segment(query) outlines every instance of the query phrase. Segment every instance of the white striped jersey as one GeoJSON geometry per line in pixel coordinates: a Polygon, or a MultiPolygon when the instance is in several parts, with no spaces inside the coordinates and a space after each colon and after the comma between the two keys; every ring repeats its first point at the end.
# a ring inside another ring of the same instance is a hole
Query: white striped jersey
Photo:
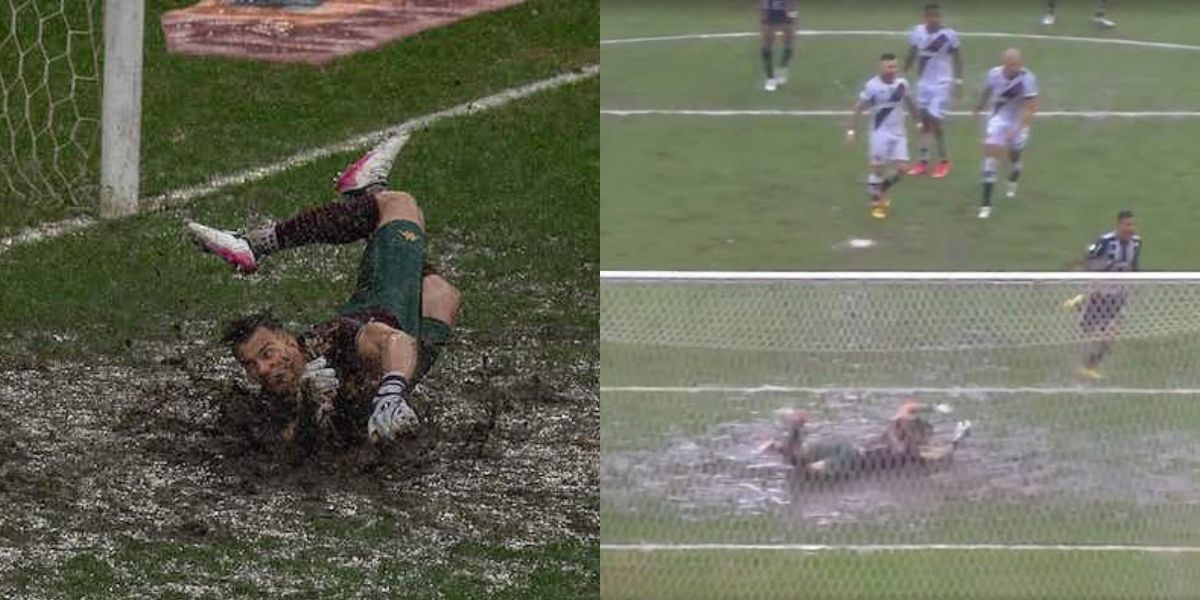
{"type": "Polygon", "coordinates": [[[993,106],[993,116],[999,116],[1006,121],[1012,123],[1019,121],[1023,105],[1026,100],[1036,97],[1038,93],[1036,78],[1032,72],[1023,68],[1011,79],[1005,76],[1002,66],[997,66],[988,71],[985,85],[990,87],[993,106]]]}
{"type": "Polygon", "coordinates": [[[926,24],[919,24],[910,32],[909,39],[910,45],[917,50],[918,62],[918,83],[922,86],[930,86],[952,80],[953,72],[951,54],[960,48],[960,43],[956,32],[949,28],[942,27],[932,33],[928,31],[926,24]]]}
{"type": "Polygon", "coordinates": [[[1101,263],[1104,268],[1097,268],[1093,270],[1111,271],[1115,272],[1124,271],[1138,271],[1140,254],[1142,243],[1140,236],[1134,235],[1129,240],[1121,240],[1114,230],[1100,236],[1092,245],[1088,247],[1086,259],[1094,265],[1093,261],[1101,263]]]}
{"type": "Polygon", "coordinates": [[[875,76],[866,82],[859,96],[859,103],[870,108],[872,116],[872,134],[879,133],[888,133],[896,135],[904,135],[904,112],[901,106],[905,97],[909,91],[909,85],[905,78],[897,76],[889,83],[883,81],[879,76],[875,76]]]}

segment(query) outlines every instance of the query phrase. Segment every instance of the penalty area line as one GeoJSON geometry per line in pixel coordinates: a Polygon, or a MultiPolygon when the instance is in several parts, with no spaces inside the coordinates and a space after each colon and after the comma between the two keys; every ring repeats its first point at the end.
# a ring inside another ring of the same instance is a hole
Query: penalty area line
{"type": "MultiPolygon", "coordinates": [[[[997,38],[1006,38],[1091,43],[1191,51],[1200,51],[1200,46],[1195,45],[1116,38],[1106,38],[1079,36],[1069,36],[999,32],[957,32],[958,37],[997,38]]],[[[729,32],[725,33],[704,33],[612,39],[600,41],[600,46],[695,40],[726,39],[734,39],[760,36],[761,32],[729,32]]],[[[907,36],[909,31],[869,30],[796,30],[796,36],[907,36]]]]}
{"type": "MultiPolygon", "coordinates": [[[[138,214],[181,205],[224,189],[252,183],[328,157],[367,147],[387,137],[422,128],[446,119],[474,114],[503,106],[538,93],[592,78],[599,74],[600,66],[594,63],[575,70],[471,100],[448,108],[416,117],[380,130],[354,136],[332,144],[302,151],[280,161],[212,178],[208,181],[140,200],[138,214]]],[[[92,217],[79,217],[25,228],[8,237],[0,238],[0,254],[16,246],[37,242],[86,229],[102,222],[92,217]]]]}
{"type": "Polygon", "coordinates": [[[612,552],[685,552],[710,551],[724,552],[763,551],[808,552],[853,552],[858,553],[931,551],[1040,552],[1142,553],[1157,554],[1200,554],[1200,546],[1167,546],[1064,544],[828,544],[663,544],[649,543],[627,544],[600,544],[600,550],[612,552]]]}
{"type": "Polygon", "coordinates": [[[1067,394],[1090,395],[1135,395],[1150,396],[1173,395],[1200,395],[1200,388],[1152,388],[1072,386],[1052,387],[1019,386],[1005,387],[972,386],[962,387],[897,386],[883,387],[823,386],[792,386],[763,385],[754,387],[722,386],[600,386],[600,392],[634,394],[694,394],[717,393],[750,395],[787,393],[822,394],[868,394],[891,395],[918,394],[956,396],[989,395],[1062,395],[1067,394]]]}
{"type": "MultiPolygon", "coordinates": [[[[629,117],[636,116],[686,116],[709,117],[763,116],[810,117],[835,117],[850,116],[852,111],[842,110],[775,110],[771,109],[749,110],[659,109],[618,109],[602,108],[599,114],[607,116],[629,117]]],[[[1036,118],[1172,118],[1191,118],[1200,117],[1200,111],[1084,111],[1038,111],[1036,118]]],[[[967,111],[948,111],[949,116],[968,117],[974,113],[967,111]]]]}

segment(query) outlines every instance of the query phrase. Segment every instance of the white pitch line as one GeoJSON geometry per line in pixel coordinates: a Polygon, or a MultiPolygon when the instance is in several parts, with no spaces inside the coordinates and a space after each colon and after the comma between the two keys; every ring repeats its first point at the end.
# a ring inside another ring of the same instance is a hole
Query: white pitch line
{"type": "Polygon", "coordinates": [[[834,545],[816,544],[670,544],[640,543],[636,544],[600,544],[601,551],[626,552],[758,551],[815,552],[855,552],[859,553],[925,551],[982,551],[1005,552],[1069,552],[1191,554],[1200,553],[1200,546],[1167,546],[1064,544],[841,544],[834,545]]]}
{"type": "Polygon", "coordinates": [[[1142,388],[1120,387],[1093,387],[1082,385],[1070,387],[1037,387],[1033,386],[993,387],[980,386],[956,387],[889,386],[885,387],[849,386],[791,386],[765,385],[749,387],[741,386],[600,386],[600,392],[636,394],[696,394],[715,393],[748,395],[782,393],[799,393],[819,395],[828,394],[871,394],[892,395],[915,394],[958,396],[985,395],[1055,395],[1070,394],[1093,395],[1140,395],[1145,396],[1182,395],[1200,395],[1200,388],[1142,388]]]}
{"type": "MultiPolygon", "coordinates": [[[[665,109],[618,109],[602,108],[599,114],[620,117],[661,115],[668,116],[694,116],[717,117],[756,116],[816,117],[839,117],[852,115],[851,111],[841,110],[775,110],[771,109],[739,110],[665,109]]],[[[1200,117],[1200,111],[1099,111],[1084,110],[1080,111],[1040,111],[1035,115],[1039,118],[1048,117],[1089,118],[1191,118],[1200,117]]],[[[974,113],[967,111],[949,111],[948,115],[967,117],[974,113]]]]}
{"type": "MultiPolygon", "coordinates": [[[[1113,38],[1084,37],[998,32],[957,32],[958,37],[999,38],[1007,38],[1106,44],[1190,51],[1200,51],[1200,46],[1184,44],[1113,38]]],[[[600,45],[622,45],[659,42],[756,37],[760,36],[761,32],[729,32],[725,33],[705,33],[613,39],[600,41],[600,45]]],[[[797,30],[795,35],[804,36],[907,36],[909,31],[865,30],[797,30]]]]}
{"type": "MultiPolygon", "coordinates": [[[[473,114],[505,105],[514,101],[545,91],[594,77],[599,74],[600,65],[590,65],[580,69],[469,101],[446,109],[411,119],[384,129],[352,137],[333,144],[300,152],[281,161],[233,173],[217,176],[202,184],[185,187],[140,201],[139,213],[183,204],[226,188],[245,185],[327,157],[367,147],[389,136],[424,127],[445,119],[473,114]]],[[[85,217],[44,224],[24,229],[11,236],[0,239],[0,254],[15,246],[51,238],[88,228],[100,222],[95,219],[85,217]]]]}

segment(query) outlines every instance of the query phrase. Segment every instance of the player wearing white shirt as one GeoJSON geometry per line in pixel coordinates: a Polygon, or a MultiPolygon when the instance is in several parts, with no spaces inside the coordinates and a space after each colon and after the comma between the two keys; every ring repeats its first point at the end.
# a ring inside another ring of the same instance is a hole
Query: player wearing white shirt
{"type": "MultiPolygon", "coordinates": [[[[1109,29],[1116,26],[1116,23],[1107,18],[1105,0],[1097,0],[1095,11],[1093,18],[1093,23],[1100,29],[1109,29]]],[[[1045,26],[1053,26],[1056,21],[1056,0],[1048,0],[1048,8],[1047,13],[1041,22],[1045,26]]]]}
{"type": "Polygon", "coordinates": [[[871,215],[876,218],[885,218],[890,204],[888,190],[900,180],[908,169],[908,155],[904,113],[900,110],[902,103],[916,121],[918,112],[911,98],[909,83],[899,75],[895,54],[887,53],[880,57],[879,74],[867,81],[857,99],[847,134],[847,143],[854,143],[859,118],[863,112],[869,109],[871,114],[868,157],[869,162],[868,188],[871,199],[871,215]],[[890,161],[896,170],[890,177],[883,179],[884,168],[890,161]]]}
{"type": "Polygon", "coordinates": [[[932,178],[942,178],[949,174],[950,166],[945,144],[943,125],[952,98],[961,96],[962,76],[962,59],[959,51],[960,43],[955,31],[943,26],[940,4],[930,3],[925,6],[923,23],[914,27],[909,36],[910,50],[903,69],[906,74],[918,56],[917,104],[921,112],[923,131],[920,137],[919,161],[913,166],[908,175],[922,175],[928,170],[931,141],[936,140],[939,161],[931,171],[932,178]]]}
{"type": "Polygon", "coordinates": [[[1029,126],[1037,107],[1038,88],[1035,75],[1023,67],[1019,50],[1009,48],[1002,56],[1002,65],[988,70],[980,100],[973,113],[977,123],[980,113],[990,100],[992,104],[992,111],[986,122],[982,171],[982,201],[978,216],[982,218],[989,218],[992,206],[991,197],[998,165],[1006,150],[1010,167],[1006,197],[1015,197],[1022,166],[1021,157],[1029,135],[1029,126]]]}

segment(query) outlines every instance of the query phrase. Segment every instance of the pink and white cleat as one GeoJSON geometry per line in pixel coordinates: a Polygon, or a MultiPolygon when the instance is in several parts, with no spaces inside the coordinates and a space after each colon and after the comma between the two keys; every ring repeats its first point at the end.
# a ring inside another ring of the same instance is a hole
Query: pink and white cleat
{"type": "Polygon", "coordinates": [[[353,163],[338,176],[335,181],[335,190],[342,195],[351,195],[364,190],[374,185],[384,186],[392,169],[395,159],[410,137],[409,132],[403,132],[381,142],[353,163]]]}
{"type": "Polygon", "coordinates": [[[257,261],[251,248],[247,241],[233,232],[219,230],[189,221],[186,225],[187,231],[197,245],[203,250],[214,254],[233,266],[239,271],[245,273],[254,273],[257,269],[257,261]]]}

